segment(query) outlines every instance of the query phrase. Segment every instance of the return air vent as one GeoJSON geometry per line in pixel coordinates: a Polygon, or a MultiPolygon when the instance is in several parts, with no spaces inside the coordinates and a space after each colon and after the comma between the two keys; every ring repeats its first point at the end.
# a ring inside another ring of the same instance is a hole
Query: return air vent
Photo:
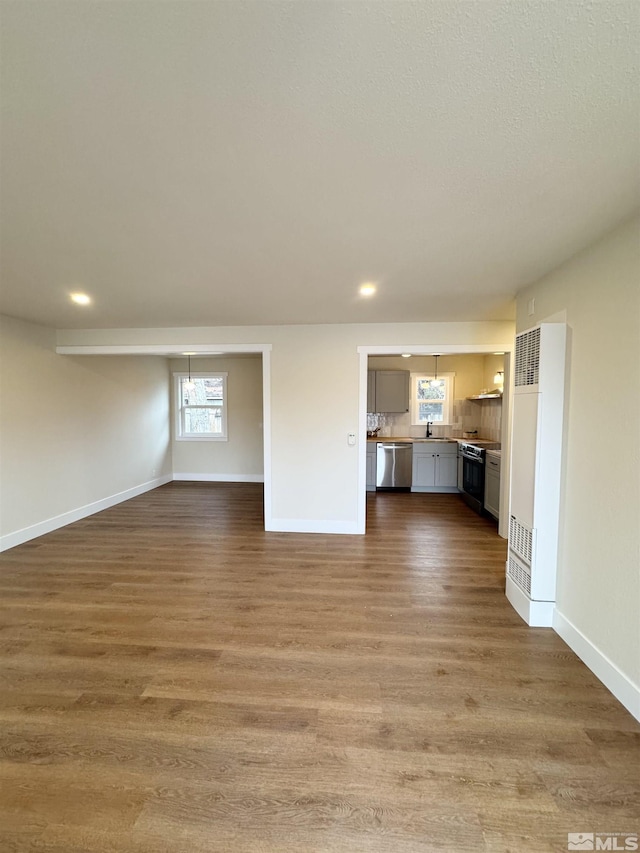
{"type": "Polygon", "coordinates": [[[515,387],[537,385],[539,381],[540,343],[540,326],[516,336],[515,357],[515,387]]]}
{"type": "Polygon", "coordinates": [[[530,566],[532,561],[533,539],[533,531],[521,523],[515,516],[510,515],[509,538],[509,548],[530,566]]]}
{"type": "Polygon", "coordinates": [[[514,556],[511,552],[508,557],[507,570],[508,576],[522,589],[530,596],[531,592],[531,576],[530,569],[514,556]]]}

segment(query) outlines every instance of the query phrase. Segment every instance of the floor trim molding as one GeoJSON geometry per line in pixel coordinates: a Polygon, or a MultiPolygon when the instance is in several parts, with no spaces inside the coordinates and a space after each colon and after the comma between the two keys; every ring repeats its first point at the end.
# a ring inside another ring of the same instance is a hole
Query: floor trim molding
{"type": "Polygon", "coordinates": [[[169,474],[143,483],[131,488],[42,521],[0,537],[0,552],[7,550],[34,539],[120,503],[173,481],[173,475],[169,474]]]}
{"type": "Polygon", "coordinates": [[[633,683],[629,677],[624,673],[573,624],[569,619],[556,609],[554,614],[553,623],[554,630],[605,686],[636,719],[640,722],[640,686],[633,683]]]}
{"type": "Polygon", "coordinates": [[[272,518],[268,525],[265,526],[265,530],[273,532],[306,533],[336,534],[357,535],[363,533],[359,529],[356,521],[321,520],[309,519],[292,519],[272,518]]]}
{"type": "Polygon", "coordinates": [[[264,475],[242,474],[228,474],[206,473],[173,473],[173,481],[208,482],[229,482],[252,483],[264,483],[264,475]]]}
{"type": "Polygon", "coordinates": [[[556,602],[538,601],[530,599],[526,593],[507,575],[506,580],[506,588],[505,593],[507,598],[520,617],[531,627],[553,627],[553,614],[556,602]]]}

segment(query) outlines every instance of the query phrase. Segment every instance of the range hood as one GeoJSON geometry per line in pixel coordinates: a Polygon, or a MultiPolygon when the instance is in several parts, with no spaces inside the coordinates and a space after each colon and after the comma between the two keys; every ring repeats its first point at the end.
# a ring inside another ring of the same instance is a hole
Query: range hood
{"type": "Polygon", "coordinates": [[[467,396],[466,399],[469,400],[484,400],[501,399],[503,395],[499,389],[495,389],[485,393],[481,393],[476,395],[467,396]]]}

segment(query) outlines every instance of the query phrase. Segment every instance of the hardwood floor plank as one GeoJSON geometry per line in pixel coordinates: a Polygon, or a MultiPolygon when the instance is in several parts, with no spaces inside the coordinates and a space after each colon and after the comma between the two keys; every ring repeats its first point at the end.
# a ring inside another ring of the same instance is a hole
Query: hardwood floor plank
{"type": "Polygon", "coordinates": [[[369,494],[366,537],[266,533],[262,528],[262,486],[250,484],[172,483],[0,555],[0,850],[62,853],[424,853],[430,851],[535,853],[567,850],[567,832],[638,830],[640,727],[551,630],[526,628],[504,597],[505,542],[496,535],[495,524],[474,514],[454,495],[369,494]]]}

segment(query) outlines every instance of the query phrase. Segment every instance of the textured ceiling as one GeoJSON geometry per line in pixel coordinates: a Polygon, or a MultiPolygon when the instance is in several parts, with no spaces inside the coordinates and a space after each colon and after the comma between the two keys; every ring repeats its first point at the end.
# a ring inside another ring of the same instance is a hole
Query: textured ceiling
{"type": "Polygon", "coordinates": [[[640,202],[638,141],[639,4],[635,2],[241,2],[2,2],[2,88],[1,311],[59,327],[164,326],[502,319],[510,316],[513,294],[631,214],[640,202]],[[85,289],[96,301],[84,311],[68,303],[68,291],[85,289]],[[367,302],[356,295],[357,284],[367,279],[379,283],[378,295],[367,302]]]}

